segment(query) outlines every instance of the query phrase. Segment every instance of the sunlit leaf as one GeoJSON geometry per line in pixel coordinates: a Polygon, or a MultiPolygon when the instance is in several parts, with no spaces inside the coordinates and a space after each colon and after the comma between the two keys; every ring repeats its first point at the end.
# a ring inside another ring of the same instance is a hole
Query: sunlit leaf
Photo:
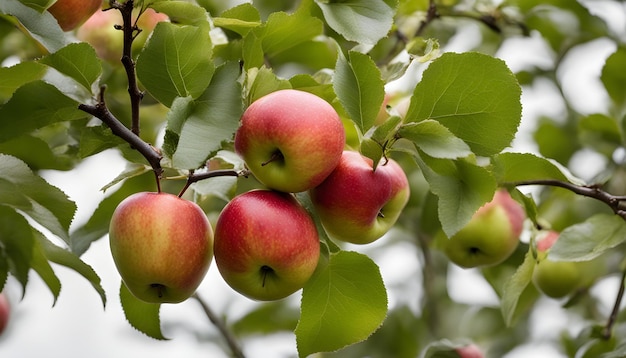
{"type": "Polygon", "coordinates": [[[424,120],[424,121],[413,123],[408,123],[400,127],[397,135],[412,141],[417,147],[430,156],[436,158],[446,158],[453,159],[465,157],[471,155],[472,153],[468,145],[449,131],[445,126],[438,122],[433,120],[424,120]]]}
{"type": "Polygon", "coordinates": [[[24,26],[31,36],[46,48],[50,52],[54,52],[64,47],[73,41],[66,35],[59,26],[57,21],[48,11],[40,12],[23,4],[17,0],[2,0],[0,3],[0,13],[2,13],[15,16],[24,26]]]}
{"type": "Polygon", "coordinates": [[[47,70],[46,66],[36,62],[22,62],[11,67],[0,67],[0,77],[3,81],[0,81],[0,103],[11,97],[18,88],[27,83],[43,78],[47,70]]]}
{"type": "Polygon", "coordinates": [[[536,262],[531,252],[527,252],[524,260],[512,277],[508,280],[504,286],[503,293],[501,299],[501,311],[507,326],[513,325],[519,317],[524,312],[523,308],[527,307],[527,304],[521,304],[521,301],[529,299],[536,299],[537,293],[532,284],[531,285],[532,276],[536,262]],[[527,291],[532,291],[529,293],[524,293],[527,291]]]}
{"type": "Polygon", "coordinates": [[[201,7],[195,4],[185,1],[159,1],[149,6],[158,12],[167,14],[171,21],[180,24],[193,25],[201,27],[209,28],[208,15],[206,11],[201,7]]]}
{"type": "Polygon", "coordinates": [[[493,157],[492,164],[492,170],[496,178],[499,183],[511,183],[540,180],[554,180],[567,182],[571,182],[577,184],[584,184],[584,181],[573,176],[567,170],[551,160],[528,153],[503,153],[493,157]]]}
{"type": "Polygon", "coordinates": [[[92,91],[92,86],[102,72],[102,67],[94,49],[88,43],[73,43],[41,59],[40,63],[48,65],[73,79],[89,91],[92,91]]]}
{"type": "Polygon", "coordinates": [[[299,356],[304,357],[316,352],[333,351],[368,338],[382,323],[387,313],[387,296],[385,287],[377,265],[366,256],[355,252],[341,251],[330,256],[328,264],[318,270],[304,288],[302,299],[300,320],[295,330],[299,356]]]}

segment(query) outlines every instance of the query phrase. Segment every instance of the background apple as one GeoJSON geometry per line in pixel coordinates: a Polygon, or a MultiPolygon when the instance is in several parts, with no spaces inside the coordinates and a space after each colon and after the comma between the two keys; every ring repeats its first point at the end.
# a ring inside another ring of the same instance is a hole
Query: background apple
{"type": "Polygon", "coordinates": [[[329,103],[311,93],[288,89],[271,93],[253,102],[242,115],[240,128],[236,132],[234,143],[235,150],[244,160],[247,166],[259,181],[270,189],[286,192],[298,192],[305,191],[321,183],[330,173],[338,163],[345,144],[345,131],[337,113],[329,103]]]}
{"type": "Polygon", "coordinates": [[[110,223],[110,247],[115,264],[126,286],[136,297],[147,302],[160,303],[174,303],[183,301],[193,294],[205,275],[212,259],[213,232],[207,217],[198,205],[171,194],[142,192],[131,195],[122,201],[115,210],[110,223]]]}
{"type": "Polygon", "coordinates": [[[402,169],[392,158],[386,162],[382,160],[374,171],[373,166],[373,161],[357,152],[349,151],[344,151],[338,165],[333,171],[321,184],[310,191],[312,201],[323,225],[329,236],[336,239],[357,244],[366,244],[375,241],[387,232],[396,222],[402,210],[408,201],[410,193],[407,177],[402,169]]]}
{"type": "MultiPolygon", "coordinates": [[[[115,25],[122,25],[123,22],[120,11],[98,11],[92,16],[81,26],[76,30],[76,36],[79,40],[84,41],[92,45],[95,49],[99,57],[110,62],[116,62],[121,59],[123,48],[123,32],[114,28],[115,25]]],[[[142,30],[135,38],[132,45],[133,49],[137,50],[141,48],[158,22],[168,20],[168,16],[162,13],[158,13],[149,7],[141,15],[137,21],[137,27],[142,30]]],[[[133,13],[137,17],[139,9],[135,9],[133,13]]]]}
{"type": "Polygon", "coordinates": [[[506,190],[500,188],[495,194],[492,200],[480,208],[474,215],[468,224],[457,233],[448,239],[444,239],[443,247],[444,251],[450,260],[459,266],[466,268],[497,265],[509,257],[517,247],[525,218],[525,213],[523,209],[510,195],[506,190]]]}
{"type": "Polygon", "coordinates": [[[53,5],[48,8],[48,10],[56,19],[63,31],[71,31],[82,24],[92,15],[98,10],[102,8],[103,0],[58,0],[53,5]]]}
{"type": "Polygon", "coordinates": [[[465,346],[457,348],[455,350],[459,357],[460,358],[484,358],[484,355],[482,351],[479,347],[474,344],[470,344],[465,346]]]}
{"type": "Polygon", "coordinates": [[[267,190],[253,190],[236,197],[228,203],[222,211],[216,224],[214,248],[216,264],[223,278],[233,289],[252,299],[261,300],[276,300],[289,296],[304,286],[313,273],[317,265],[320,253],[319,237],[314,223],[308,213],[291,194],[267,190]]]}
{"type": "Polygon", "coordinates": [[[560,233],[551,230],[541,233],[537,239],[537,264],[534,269],[532,279],[535,286],[548,297],[555,298],[563,298],[581,289],[588,288],[600,274],[602,270],[598,260],[594,260],[582,262],[556,261],[550,260],[548,254],[551,247],[559,239],[560,233]]]}
{"type": "Polygon", "coordinates": [[[4,332],[8,324],[10,317],[11,313],[11,309],[9,301],[6,294],[4,292],[0,292],[0,336],[4,332]]]}

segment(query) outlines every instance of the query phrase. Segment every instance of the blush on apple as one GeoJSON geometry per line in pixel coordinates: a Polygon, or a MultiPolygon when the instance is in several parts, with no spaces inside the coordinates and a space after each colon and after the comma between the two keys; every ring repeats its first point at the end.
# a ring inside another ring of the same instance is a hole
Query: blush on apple
{"type": "Polygon", "coordinates": [[[82,24],[98,10],[102,7],[103,0],[58,0],[53,5],[48,8],[48,10],[56,19],[63,31],[70,31],[76,28],[82,24]]]}

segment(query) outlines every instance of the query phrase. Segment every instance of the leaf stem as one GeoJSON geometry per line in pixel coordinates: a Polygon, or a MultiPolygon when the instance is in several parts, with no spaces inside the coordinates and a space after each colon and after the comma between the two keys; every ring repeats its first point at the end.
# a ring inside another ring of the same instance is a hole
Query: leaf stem
{"type": "Polygon", "coordinates": [[[200,304],[204,312],[211,322],[218,329],[228,345],[232,352],[233,357],[240,358],[246,358],[238,343],[234,336],[223,321],[216,315],[205,301],[196,293],[192,294],[192,298],[196,299],[200,304]]]}

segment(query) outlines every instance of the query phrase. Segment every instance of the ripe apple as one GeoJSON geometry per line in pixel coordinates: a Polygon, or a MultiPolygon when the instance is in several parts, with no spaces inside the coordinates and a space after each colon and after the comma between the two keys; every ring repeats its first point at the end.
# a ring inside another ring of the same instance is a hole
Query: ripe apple
{"type": "Polygon", "coordinates": [[[127,288],[140,300],[155,303],[175,303],[183,301],[193,294],[206,274],[213,256],[212,246],[213,240],[213,231],[205,214],[197,204],[180,198],[172,194],[141,192],[132,195],[123,200],[114,211],[110,224],[110,247],[115,264],[127,288]]]}
{"type": "Polygon", "coordinates": [[[455,349],[456,353],[458,354],[459,358],[484,358],[484,355],[482,351],[479,347],[474,344],[468,344],[470,345],[463,346],[455,349]]]}
{"type": "Polygon", "coordinates": [[[82,24],[98,10],[102,8],[103,0],[57,0],[53,5],[48,8],[48,10],[56,19],[63,31],[71,31],[82,24]]]}
{"type": "Polygon", "coordinates": [[[500,188],[495,194],[492,200],[480,208],[465,227],[444,242],[443,247],[445,253],[452,262],[464,268],[496,265],[507,259],[514,251],[518,245],[525,218],[525,213],[523,209],[510,195],[506,190],[500,188]]]}
{"type": "Polygon", "coordinates": [[[326,232],[335,239],[356,244],[365,244],[373,242],[385,234],[395,223],[409,199],[410,191],[407,178],[401,167],[392,159],[381,161],[374,171],[373,161],[357,152],[349,151],[344,151],[339,163],[329,176],[318,186],[310,190],[311,200],[326,232]]]}
{"type": "Polygon", "coordinates": [[[220,214],[216,225],[214,249],[216,264],[224,280],[235,290],[251,299],[267,301],[284,298],[301,289],[311,276],[316,268],[320,253],[320,243],[315,225],[308,213],[291,194],[267,190],[253,190],[237,196],[226,205],[220,214]]]}
{"type": "MultiPolygon", "coordinates": [[[[102,11],[96,13],[92,16],[81,26],[76,30],[76,36],[79,40],[84,41],[92,45],[95,49],[99,57],[110,62],[116,62],[120,60],[123,52],[123,31],[115,29],[115,25],[122,25],[123,21],[119,11],[102,11]]],[[[134,38],[132,46],[134,50],[141,48],[158,22],[168,20],[168,16],[162,13],[158,13],[154,10],[148,7],[141,15],[137,21],[137,27],[142,31],[134,38]]],[[[138,9],[135,9],[134,16],[138,16],[138,9]]]]}
{"type": "Polygon", "coordinates": [[[338,115],[331,105],[316,95],[298,90],[286,89],[271,93],[253,102],[246,110],[241,119],[241,124],[236,133],[234,141],[235,150],[243,159],[250,170],[261,183],[271,189],[286,192],[302,192],[320,184],[330,173],[338,163],[345,144],[345,131],[338,115]]]}
{"type": "Polygon", "coordinates": [[[589,287],[592,284],[600,269],[596,260],[582,262],[556,261],[550,260],[548,254],[550,249],[560,236],[558,232],[552,230],[541,233],[537,240],[537,263],[534,269],[532,279],[535,286],[548,297],[555,298],[563,298],[573,293],[578,290],[589,287]]]}
{"type": "Polygon", "coordinates": [[[9,301],[5,293],[4,292],[0,292],[0,335],[3,333],[7,326],[9,321],[11,308],[10,305],[9,301]]]}

